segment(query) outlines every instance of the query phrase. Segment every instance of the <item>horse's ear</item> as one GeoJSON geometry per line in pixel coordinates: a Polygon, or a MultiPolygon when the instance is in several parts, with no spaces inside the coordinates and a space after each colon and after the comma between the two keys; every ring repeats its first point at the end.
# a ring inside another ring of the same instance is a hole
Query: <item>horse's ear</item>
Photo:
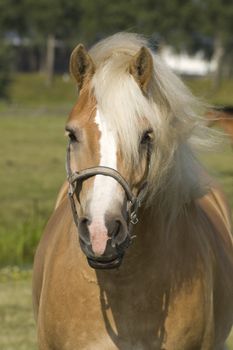
{"type": "Polygon", "coordinates": [[[138,53],[134,56],[130,64],[130,72],[133,76],[143,91],[144,92],[146,93],[148,88],[149,83],[151,79],[153,72],[153,61],[152,56],[149,50],[145,47],[141,47],[141,48],[138,53]]]}
{"type": "Polygon", "coordinates": [[[95,69],[94,64],[90,56],[83,45],[79,44],[73,51],[70,58],[70,74],[74,77],[78,84],[79,89],[81,89],[86,79],[91,77],[94,73],[95,69]]]}

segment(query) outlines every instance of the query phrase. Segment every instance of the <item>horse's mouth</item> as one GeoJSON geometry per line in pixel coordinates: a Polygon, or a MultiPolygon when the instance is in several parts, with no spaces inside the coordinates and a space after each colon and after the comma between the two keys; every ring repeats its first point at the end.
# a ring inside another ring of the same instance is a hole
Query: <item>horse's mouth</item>
{"type": "Polygon", "coordinates": [[[102,259],[102,260],[98,258],[98,259],[87,257],[87,260],[90,266],[91,267],[95,269],[112,269],[117,268],[121,265],[123,257],[123,255],[120,255],[110,260],[102,259]]]}

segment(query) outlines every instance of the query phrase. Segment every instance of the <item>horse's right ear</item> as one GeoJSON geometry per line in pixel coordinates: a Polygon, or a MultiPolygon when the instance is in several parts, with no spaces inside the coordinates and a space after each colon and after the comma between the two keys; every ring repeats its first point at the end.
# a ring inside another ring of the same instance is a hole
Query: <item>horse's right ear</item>
{"type": "Polygon", "coordinates": [[[138,52],[133,58],[130,64],[129,70],[132,75],[144,93],[146,93],[153,73],[153,61],[152,56],[149,50],[145,47],[141,47],[141,48],[138,52]]]}
{"type": "Polygon", "coordinates": [[[74,77],[78,84],[80,90],[83,86],[86,79],[91,77],[94,73],[95,69],[94,64],[90,56],[83,45],[79,44],[73,51],[70,58],[70,74],[74,77]]]}

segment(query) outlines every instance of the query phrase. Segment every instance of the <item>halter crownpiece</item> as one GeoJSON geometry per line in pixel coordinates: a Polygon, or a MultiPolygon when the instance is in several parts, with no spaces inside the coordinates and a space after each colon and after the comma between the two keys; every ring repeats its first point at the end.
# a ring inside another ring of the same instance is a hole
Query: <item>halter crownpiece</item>
{"type": "MultiPolygon", "coordinates": [[[[69,141],[67,149],[66,164],[67,179],[69,184],[68,195],[70,202],[74,221],[78,230],[79,222],[79,218],[75,202],[74,195],[80,203],[79,196],[80,192],[82,188],[82,183],[86,180],[94,176],[99,175],[108,176],[114,178],[122,187],[126,195],[127,203],[127,217],[129,233],[128,234],[128,246],[130,242],[131,244],[132,239],[136,237],[135,235],[132,235],[132,226],[138,223],[138,218],[137,214],[142,202],[146,195],[147,189],[147,181],[144,181],[140,187],[137,196],[133,194],[130,187],[128,183],[120,173],[116,170],[112,168],[103,166],[99,166],[95,167],[87,168],[77,172],[72,172],[71,167],[70,154],[71,150],[70,146],[72,141],[69,141]]],[[[149,168],[149,155],[147,158],[148,163],[147,168],[147,173],[149,168]]]]}

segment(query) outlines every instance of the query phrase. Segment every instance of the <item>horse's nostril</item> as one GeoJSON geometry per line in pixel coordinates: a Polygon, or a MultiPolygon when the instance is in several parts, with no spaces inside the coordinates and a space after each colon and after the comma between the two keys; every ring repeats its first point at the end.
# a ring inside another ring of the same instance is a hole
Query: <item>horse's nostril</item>
{"type": "Polygon", "coordinates": [[[119,233],[120,233],[121,223],[118,219],[117,221],[116,219],[113,231],[111,235],[113,238],[116,238],[119,233]]]}
{"type": "Polygon", "coordinates": [[[83,217],[81,218],[80,219],[80,224],[82,225],[86,225],[90,224],[90,219],[89,221],[88,217],[83,217]]]}
{"type": "Polygon", "coordinates": [[[83,217],[79,219],[79,233],[80,237],[86,244],[90,245],[90,236],[88,228],[88,225],[90,225],[91,221],[88,217],[83,217]]]}
{"type": "Polygon", "coordinates": [[[121,245],[125,240],[127,235],[127,231],[124,226],[124,225],[120,219],[116,219],[118,220],[112,220],[107,222],[108,234],[111,239],[111,245],[114,249],[117,246],[121,245]]]}
{"type": "Polygon", "coordinates": [[[114,223],[113,230],[110,234],[111,238],[112,238],[111,240],[111,244],[114,249],[118,243],[118,238],[117,240],[119,233],[120,235],[121,226],[121,222],[117,220],[114,223]]]}

